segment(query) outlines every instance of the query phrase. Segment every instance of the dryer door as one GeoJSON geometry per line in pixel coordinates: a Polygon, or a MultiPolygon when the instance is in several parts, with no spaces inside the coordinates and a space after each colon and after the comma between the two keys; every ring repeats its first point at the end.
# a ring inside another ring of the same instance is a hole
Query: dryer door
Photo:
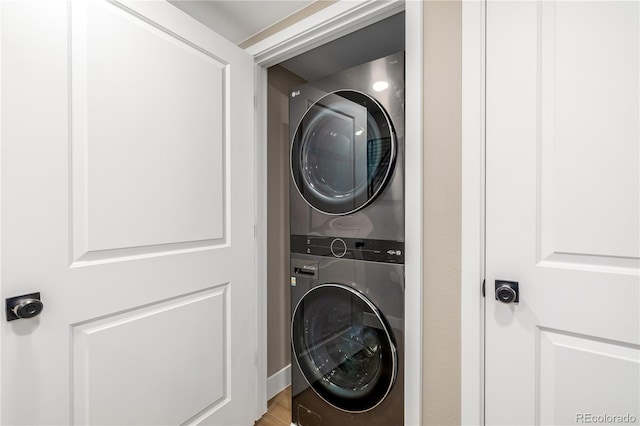
{"type": "Polygon", "coordinates": [[[292,342],[295,358],[305,378],[316,393],[328,403],[342,410],[350,412],[362,412],[372,409],[384,400],[394,383],[397,373],[397,353],[395,344],[389,328],[377,308],[364,295],[349,287],[336,284],[325,284],[312,289],[302,297],[295,309],[292,320],[292,342]]]}
{"type": "Polygon", "coordinates": [[[309,108],[298,125],[292,141],[291,154],[291,173],[297,190],[311,207],[326,214],[337,215],[352,213],[362,208],[375,199],[391,177],[396,155],[396,138],[388,115],[381,105],[373,98],[361,92],[349,90],[342,90],[325,95],[309,108]]]}

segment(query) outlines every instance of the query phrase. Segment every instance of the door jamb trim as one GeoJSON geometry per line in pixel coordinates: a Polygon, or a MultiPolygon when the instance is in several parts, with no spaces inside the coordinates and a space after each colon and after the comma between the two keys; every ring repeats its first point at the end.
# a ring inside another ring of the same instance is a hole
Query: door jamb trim
{"type": "Polygon", "coordinates": [[[329,42],[406,9],[406,85],[412,89],[406,91],[406,141],[416,141],[406,144],[406,218],[406,251],[411,254],[405,258],[406,283],[416,283],[405,287],[405,371],[411,371],[405,378],[405,424],[422,424],[422,286],[423,249],[422,240],[423,196],[422,192],[422,77],[423,73],[422,18],[422,2],[393,0],[388,2],[369,0],[355,1],[340,1],[245,49],[254,56],[256,66],[256,182],[257,294],[258,332],[256,337],[259,350],[256,360],[260,379],[257,383],[258,395],[256,417],[260,417],[266,410],[266,299],[266,235],[267,231],[266,214],[266,158],[267,68],[318,46],[329,42]]]}
{"type": "Polygon", "coordinates": [[[485,86],[486,18],[486,0],[474,2],[462,1],[462,204],[461,273],[461,424],[484,425],[484,388],[485,300],[482,296],[482,284],[485,273],[485,106],[486,90],[485,86]]]}

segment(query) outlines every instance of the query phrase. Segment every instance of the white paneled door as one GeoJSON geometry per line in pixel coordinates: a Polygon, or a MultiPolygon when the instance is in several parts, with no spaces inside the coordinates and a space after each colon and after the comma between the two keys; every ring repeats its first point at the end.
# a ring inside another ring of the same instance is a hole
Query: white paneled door
{"type": "Polygon", "coordinates": [[[487,10],[486,265],[486,424],[640,424],[640,131],[640,3],[636,1],[562,1],[488,2],[487,10]],[[508,304],[494,299],[495,280],[518,282],[520,302],[508,304]]]}
{"type": "Polygon", "coordinates": [[[1,422],[8,425],[29,424],[175,425],[179,424],[252,425],[256,409],[254,245],[253,58],[168,3],[161,1],[53,0],[0,2],[1,72],[1,299],[39,292],[45,309],[38,317],[1,322],[1,422]]]}

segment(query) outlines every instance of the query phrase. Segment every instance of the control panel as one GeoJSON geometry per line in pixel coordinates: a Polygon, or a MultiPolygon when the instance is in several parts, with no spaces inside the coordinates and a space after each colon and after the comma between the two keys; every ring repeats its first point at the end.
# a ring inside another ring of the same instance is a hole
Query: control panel
{"type": "Polygon", "coordinates": [[[366,239],[350,238],[326,237],[295,235],[291,235],[291,252],[319,256],[361,260],[391,263],[404,264],[404,242],[398,241],[366,239]]]}

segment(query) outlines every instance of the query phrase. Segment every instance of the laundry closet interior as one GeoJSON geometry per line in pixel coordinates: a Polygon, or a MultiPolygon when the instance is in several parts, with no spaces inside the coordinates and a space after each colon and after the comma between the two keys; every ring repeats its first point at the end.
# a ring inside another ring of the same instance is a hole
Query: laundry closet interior
{"type": "MultiPolygon", "coordinates": [[[[290,243],[290,207],[292,179],[290,170],[292,161],[292,134],[296,124],[290,123],[290,101],[296,97],[295,89],[309,82],[319,81],[353,68],[396,54],[404,61],[405,25],[405,13],[401,12],[285,61],[268,69],[267,114],[267,292],[267,375],[269,379],[267,390],[269,398],[278,392],[289,379],[297,362],[291,358],[291,313],[292,309],[291,288],[295,286],[294,267],[290,263],[291,248],[290,243]]],[[[403,193],[402,182],[402,148],[391,167],[396,166],[396,192],[403,193]]],[[[402,84],[397,114],[404,115],[404,67],[399,78],[402,84]]],[[[404,241],[403,235],[392,235],[390,239],[404,241]]],[[[382,182],[381,193],[388,192],[389,188],[385,188],[386,182],[382,182]]],[[[331,89],[349,89],[349,87],[339,87],[341,83],[332,83],[337,85],[331,89]]],[[[403,234],[404,230],[402,220],[399,233],[403,234]]],[[[393,124],[401,129],[404,123],[393,124]]],[[[396,387],[401,387],[401,378],[396,387]]],[[[382,176],[390,180],[392,176],[382,176]]],[[[403,216],[401,210],[396,215],[403,216]]],[[[327,246],[333,244],[328,240],[327,246]]],[[[403,117],[396,121],[404,121],[403,117]]]]}

